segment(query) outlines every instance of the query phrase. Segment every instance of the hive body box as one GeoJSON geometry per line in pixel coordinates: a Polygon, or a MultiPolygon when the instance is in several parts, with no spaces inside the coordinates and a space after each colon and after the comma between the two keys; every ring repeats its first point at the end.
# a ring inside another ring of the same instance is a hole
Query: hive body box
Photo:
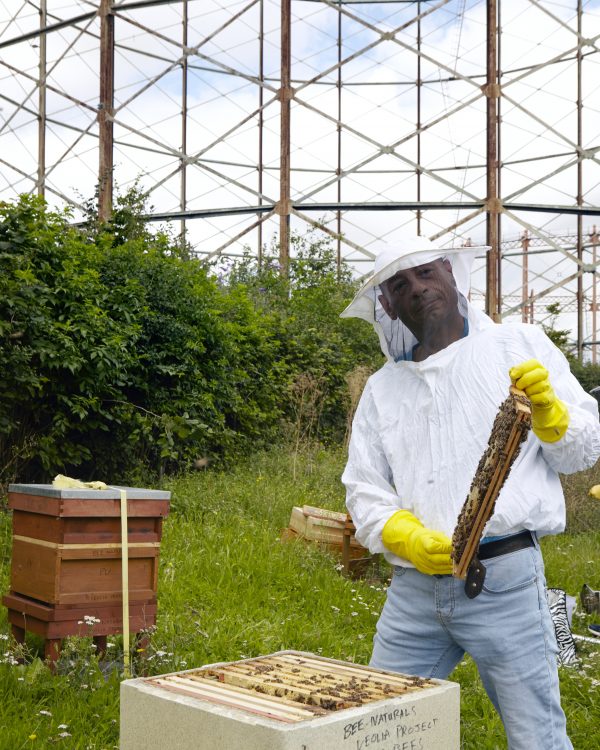
{"type": "MultiPolygon", "coordinates": [[[[376,678],[382,684],[406,677],[362,666],[293,651],[286,651],[257,659],[210,666],[155,678],[141,678],[121,683],[121,750],[459,750],[459,685],[439,680],[427,680],[423,688],[412,687],[404,694],[371,701],[363,700],[362,705],[334,710],[315,709],[322,715],[310,715],[306,705],[285,702],[282,710],[290,712],[287,719],[275,709],[272,715],[259,703],[272,697],[264,694],[264,688],[252,698],[244,697],[242,688],[230,687],[230,691],[238,690],[239,698],[233,691],[223,698],[218,696],[219,682],[209,683],[207,698],[197,698],[193,681],[201,672],[221,667],[235,669],[267,659],[285,659],[303,665],[305,659],[319,666],[325,684],[331,675],[346,672],[359,681],[376,678]],[[247,702],[251,708],[247,711],[234,703],[247,702]],[[294,712],[307,714],[299,718],[293,716],[294,712]]],[[[273,683],[280,686],[283,681],[275,677],[273,683]]]]}
{"type": "MultiPolygon", "coordinates": [[[[10,593],[2,599],[9,610],[9,618],[16,638],[22,640],[25,629],[42,635],[50,645],[69,635],[89,634],[89,626],[80,624],[86,614],[101,621],[94,624],[92,635],[103,636],[122,632],[121,504],[119,490],[56,489],[49,485],[14,485],[9,486],[8,503],[13,512],[13,538],[10,593]]],[[[137,632],[155,624],[158,565],[163,518],[168,514],[170,492],[126,487],[127,492],[130,631],[137,632]]],[[[52,653],[46,652],[49,657],[58,655],[56,647],[52,653]]]]}

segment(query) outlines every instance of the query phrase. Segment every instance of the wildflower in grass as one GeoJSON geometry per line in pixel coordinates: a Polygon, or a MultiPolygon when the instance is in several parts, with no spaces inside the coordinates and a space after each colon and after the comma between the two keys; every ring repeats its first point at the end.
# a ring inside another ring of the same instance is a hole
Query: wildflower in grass
{"type": "Polygon", "coordinates": [[[50,711],[46,710],[40,710],[39,713],[40,715],[47,716],[52,716],[52,714],[50,711]]]}
{"type": "Polygon", "coordinates": [[[72,736],[69,732],[65,731],[58,733],[58,737],[62,739],[63,738],[71,737],[72,736]]]}
{"type": "Polygon", "coordinates": [[[33,733],[27,738],[31,741],[34,741],[37,737],[37,735],[33,733]]]}
{"type": "Polygon", "coordinates": [[[0,640],[8,640],[9,636],[7,634],[1,633],[0,636],[0,640]]]}
{"type": "Polygon", "coordinates": [[[59,724],[57,728],[60,730],[64,730],[68,729],[68,725],[66,724],[59,724]]]}

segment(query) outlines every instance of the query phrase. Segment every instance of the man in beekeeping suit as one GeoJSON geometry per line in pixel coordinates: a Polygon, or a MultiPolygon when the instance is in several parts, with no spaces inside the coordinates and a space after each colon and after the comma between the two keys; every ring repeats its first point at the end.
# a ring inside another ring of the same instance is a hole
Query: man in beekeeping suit
{"type": "Polygon", "coordinates": [[[510,750],[570,750],[560,698],[557,671],[557,643],[545,593],[544,568],[537,537],[565,529],[565,504],[558,473],[572,473],[593,466],[600,454],[600,428],[597,405],[571,374],[565,357],[539,328],[524,324],[496,324],[467,302],[470,267],[474,256],[488,248],[443,248],[432,241],[413,236],[377,255],[374,272],[342,315],[360,317],[373,323],[388,361],[367,383],[354,418],[348,463],[342,478],[347,490],[347,506],[356,526],[356,538],[373,553],[383,553],[395,569],[375,637],[371,666],[428,677],[446,678],[467,651],[476,662],[487,693],[502,718],[510,750]],[[494,513],[485,528],[478,555],[486,570],[469,592],[464,581],[452,576],[451,537],[480,459],[485,450],[499,405],[506,399],[512,380],[532,401],[532,428],[498,497],[494,513]]]}

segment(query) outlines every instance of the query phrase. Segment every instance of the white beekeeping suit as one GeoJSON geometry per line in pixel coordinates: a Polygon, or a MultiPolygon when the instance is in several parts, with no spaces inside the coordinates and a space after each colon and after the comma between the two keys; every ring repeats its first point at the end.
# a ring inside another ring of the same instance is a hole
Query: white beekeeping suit
{"type": "Polygon", "coordinates": [[[495,512],[484,531],[486,536],[504,536],[528,529],[541,535],[561,532],[565,524],[565,507],[558,472],[571,473],[592,466],[600,454],[600,429],[596,400],[585,393],[570,371],[567,360],[539,328],[525,324],[497,324],[467,302],[470,271],[474,257],[488,248],[445,248],[424,238],[413,237],[378,254],[373,274],[341,316],[361,318],[373,324],[388,362],[368,380],[354,419],[347,466],[342,478],[347,490],[347,506],[357,528],[356,538],[373,552],[383,552],[391,564],[411,566],[410,562],[393,554],[382,543],[382,528],[398,509],[410,510],[425,526],[451,535],[477,466],[487,444],[491,426],[510,385],[509,368],[533,357],[545,365],[556,394],[569,408],[569,428],[559,441],[546,444],[530,433],[497,500],[495,512]],[[418,340],[399,319],[391,320],[379,302],[380,284],[397,273],[444,257],[449,261],[457,288],[457,305],[466,325],[461,339],[421,361],[412,361],[411,353],[418,340]]]}

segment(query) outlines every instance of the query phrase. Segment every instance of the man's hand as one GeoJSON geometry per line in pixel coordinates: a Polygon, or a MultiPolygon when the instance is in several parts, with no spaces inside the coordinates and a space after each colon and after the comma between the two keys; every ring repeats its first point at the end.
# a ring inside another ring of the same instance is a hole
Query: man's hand
{"type": "Polygon", "coordinates": [[[452,549],[451,540],[441,532],[426,528],[413,514],[405,510],[399,510],[386,522],[382,534],[382,539],[385,546],[396,555],[412,562],[419,571],[426,574],[450,574],[453,568],[450,553],[452,549]]]}
{"type": "Polygon", "coordinates": [[[555,442],[561,439],[567,430],[569,422],[569,415],[566,405],[558,399],[549,381],[547,369],[536,360],[532,359],[511,368],[509,372],[510,377],[515,386],[526,393],[532,405],[532,429],[539,439],[545,442],[555,442]]]}

